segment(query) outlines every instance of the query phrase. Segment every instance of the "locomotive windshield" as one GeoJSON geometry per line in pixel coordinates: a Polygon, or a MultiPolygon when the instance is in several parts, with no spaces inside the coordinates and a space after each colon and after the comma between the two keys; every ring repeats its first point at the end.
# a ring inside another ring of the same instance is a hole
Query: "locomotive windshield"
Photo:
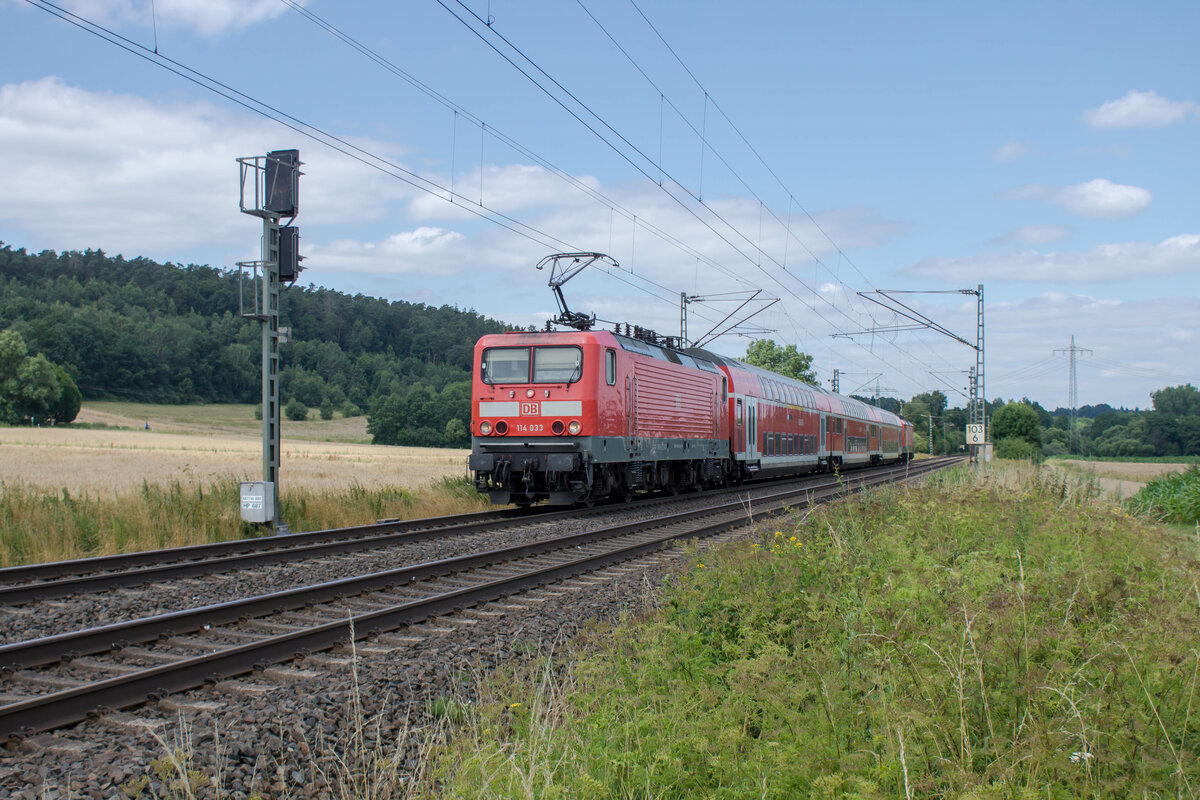
{"type": "Polygon", "coordinates": [[[582,349],[575,346],[545,346],[532,349],[532,375],[531,370],[531,348],[526,347],[508,348],[487,348],[482,355],[481,378],[487,384],[563,383],[569,383],[579,380],[582,374],[582,349]]]}
{"type": "Polygon", "coordinates": [[[484,382],[489,384],[504,383],[527,383],[529,379],[530,348],[491,348],[484,351],[483,356],[481,377],[484,382]]]}
{"type": "Polygon", "coordinates": [[[582,352],[580,348],[571,346],[560,346],[556,347],[539,347],[534,350],[533,383],[569,383],[579,380],[582,370],[582,352]]]}

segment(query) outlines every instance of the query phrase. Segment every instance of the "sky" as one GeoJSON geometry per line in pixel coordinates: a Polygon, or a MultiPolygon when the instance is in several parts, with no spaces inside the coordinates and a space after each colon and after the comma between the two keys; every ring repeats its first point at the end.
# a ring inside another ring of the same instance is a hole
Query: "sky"
{"type": "Polygon", "coordinates": [[[1149,408],[1154,389],[1200,381],[1200,157],[1200,98],[1194,40],[1200,5],[1188,2],[830,3],[694,0],[75,0],[0,0],[0,242],[31,251],[80,249],[229,268],[259,257],[261,220],[239,212],[239,158],[297,147],[305,166],[300,188],[301,284],[474,311],[512,324],[539,326],[558,312],[540,261],[554,252],[603,252],[616,264],[588,267],[562,287],[570,310],[679,335],[681,293],[701,298],[687,304],[689,338],[722,331],[727,314],[759,313],[707,347],[737,357],[756,335],[809,352],[825,386],[837,368],[842,392],[907,397],[937,388],[963,406],[977,329],[976,288],[983,285],[987,397],[1033,398],[1049,409],[1069,406],[1069,346],[1077,345],[1077,403],[1149,408]],[[887,291],[956,337],[907,327],[878,292],[887,291]]]}

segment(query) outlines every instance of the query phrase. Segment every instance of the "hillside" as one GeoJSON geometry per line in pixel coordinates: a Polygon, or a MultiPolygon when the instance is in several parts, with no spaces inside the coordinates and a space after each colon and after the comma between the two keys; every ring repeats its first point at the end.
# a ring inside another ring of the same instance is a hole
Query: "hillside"
{"type": "MultiPolygon", "coordinates": [[[[112,399],[157,403],[257,403],[260,395],[260,326],[239,316],[238,272],[197,265],[161,264],[148,259],[106,255],[103,251],[28,253],[0,242],[0,331],[12,327],[22,336],[31,354],[40,354],[65,368],[87,400],[112,399]]],[[[343,293],[311,285],[286,290],[280,324],[291,327],[293,339],[282,350],[281,393],[284,404],[294,398],[312,408],[335,408],[349,415],[373,411],[371,432],[378,443],[430,446],[464,446],[469,419],[469,380],[473,343],[482,335],[509,329],[504,323],[450,306],[438,307],[343,293]]]]}

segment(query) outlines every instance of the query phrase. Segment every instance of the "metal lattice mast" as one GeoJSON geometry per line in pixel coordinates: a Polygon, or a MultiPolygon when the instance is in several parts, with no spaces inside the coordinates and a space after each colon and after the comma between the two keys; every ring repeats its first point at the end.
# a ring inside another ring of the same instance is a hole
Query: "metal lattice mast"
{"type": "Polygon", "coordinates": [[[975,349],[976,355],[975,365],[970,371],[971,376],[968,415],[970,421],[967,433],[969,442],[974,434],[979,436],[979,444],[971,444],[971,462],[978,462],[979,448],[987,444],[986,415],[986,389],[984,377],[985,359],[985,326],[984,285],[979,283],[975,289],[941,290],[876,290],[856,293],[861,297],[879,305],[907,321],[896,325],[875,327],[862,331],[835,333],[833,337],[852,337],[857,335],[930,329],[975,349]],[[899,300],[895,295],[904,294],[939,294],[956,293],[977,296],[977,338],[974,344],[933,320],[914,307],[899,300]],[[971,431],[978,425],[977,432],[971,431]]]}
{"type": "Polygon", "coordinates": [[[1077,355],[1081,353],[1090,355],[1094,352],[1090,349],[1076,347],[1074,336],[1072,334],[1070,348],[1053,350],[1053,355],[1066,354],[1069,358],[1068,400],[1070,409],[1069,416],[1068,441],[1068,454],[1073,453],[1077,414],[1077,355]]]}
{"type": "Polygon", "coordinates": [[[973,421],[980,424],[986,424],[986,393],[985,370],[985,326],[984,303],[984,288],[982,283],[977,286],[977,333],[975,374],[978,391],[976,417],[973,421]]]}
{"type": "Polygon", "coordinates": [[[299,150],[279,150],[257,157],[237,158],[240,168],[240,211],[263,220],[260,261],[238,263],[239,268],[250,271],[254,289],[252,306],[248,311],[244,295],[240,298],[242,317],[260,321],[262,326],[262,448],[263,480],[261,484],[243,484],[242,511],[244,520],[270,524],[276,532],[285,532],[287,526],[281,522],[279,496],[280,438],[280,346],[290,332],[279,325],[282,286],[295,280],[299,271],[298,228],[280,225],[283,217],[294,219],[298,212],[299,150]]]}

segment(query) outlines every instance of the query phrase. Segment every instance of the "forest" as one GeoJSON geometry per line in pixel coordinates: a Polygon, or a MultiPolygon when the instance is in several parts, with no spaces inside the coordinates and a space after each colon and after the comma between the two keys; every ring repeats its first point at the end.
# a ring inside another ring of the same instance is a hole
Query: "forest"
{"type": "MultiPolygon", "coordinates": [[[[15,330],[32,356],[41,356],[67,373],[85,399],[118,399],[153,403],[256,402],[260,399],[261,326],[240,316],[238,272],[208,266],[163,264],[147,259],[109,256],[100,250],[30,253],[0,242],[0,331],[15,330]]],[[[291,328],[291,342],[281,347],[281,402],[351,415],[366,413],[375,443],[429,446],[467,446],[470,414],[470,371],[474,342],[482,335],[511,329],[501,322],[450,306],[438,307],[343,293],[310,285],[285,289],[280,324],[291,328]]]]}
{"type": "MultiPolygon", "coordinates": [[[[998,457],[1038,459],[1051,456],[1076,455],[1131,458],[1200,456],[1200,390],[1190,384],[1159,389],[1151,394],[1153,407],[1149,410],[1114,408],[1107,404],[1087,405],[1077,408],[1073,421],[1070,409],[1058,408],[1051,412],[1028,398],[1010,402],[998,397],[986,404],[990,441],[994,443],[998,457]]],[[[917,452],[949,453],[958,451],[965,442],[966,409],[948,407],[947,397],[937,390],[918,395],[903,403],[892,398],[883,398],[876,404],[902,415],[914,424],[917,452]]],[[[874,401],[869,398],[857,398],[869,403],[874,401]]]]}
{"type": "MultiPolygon", "coordinates": [[[[8,375],[27,374],[25,394],[0,386],[0,423],[38,417],[67,422],[78,410],[79,399],[119,399],[153,403],[256,402],[260,399],[261,327],[240,315],[239,273],[207,266],[163,264],[147,259],[109,256],[100,250],[31,253],[0,244],[0,364],[8,375]]],[[[469,443],[471,361],[474,343],[481,335],[512,329],[501,322],[450,306],[436,307],[344,293],[310,285],[285,290],[280,324],[291,328],[291,342],[282,347],[281,399],[290,418],[302,418],[313,408],[329,419],[335,410],[345,416],[368,415],[368,430],[377,444],[466,447],[469,443]]],[[[1134,457],[1200,455],[1200,391],[1189,384],[1155,391],[1153,410],[1115,409],[1105,404],[1078,408],[1072,425],[1069,409],[1049,411],[1029,399],[1009,403],[1000,398],[987,402],[991,438],[1000,456],[1034,457],[1069,454],[1134,457]]],[[[935,389],[907,400],[858,398],[903,415],[915,424],[918,452],[956,452],[963,446],[966,410],[949,407],[946,395],[935,389]]],[[[762,339],[748,349],[746,360],[805,380],[815,380],[810,356],[762,339]]]]}

